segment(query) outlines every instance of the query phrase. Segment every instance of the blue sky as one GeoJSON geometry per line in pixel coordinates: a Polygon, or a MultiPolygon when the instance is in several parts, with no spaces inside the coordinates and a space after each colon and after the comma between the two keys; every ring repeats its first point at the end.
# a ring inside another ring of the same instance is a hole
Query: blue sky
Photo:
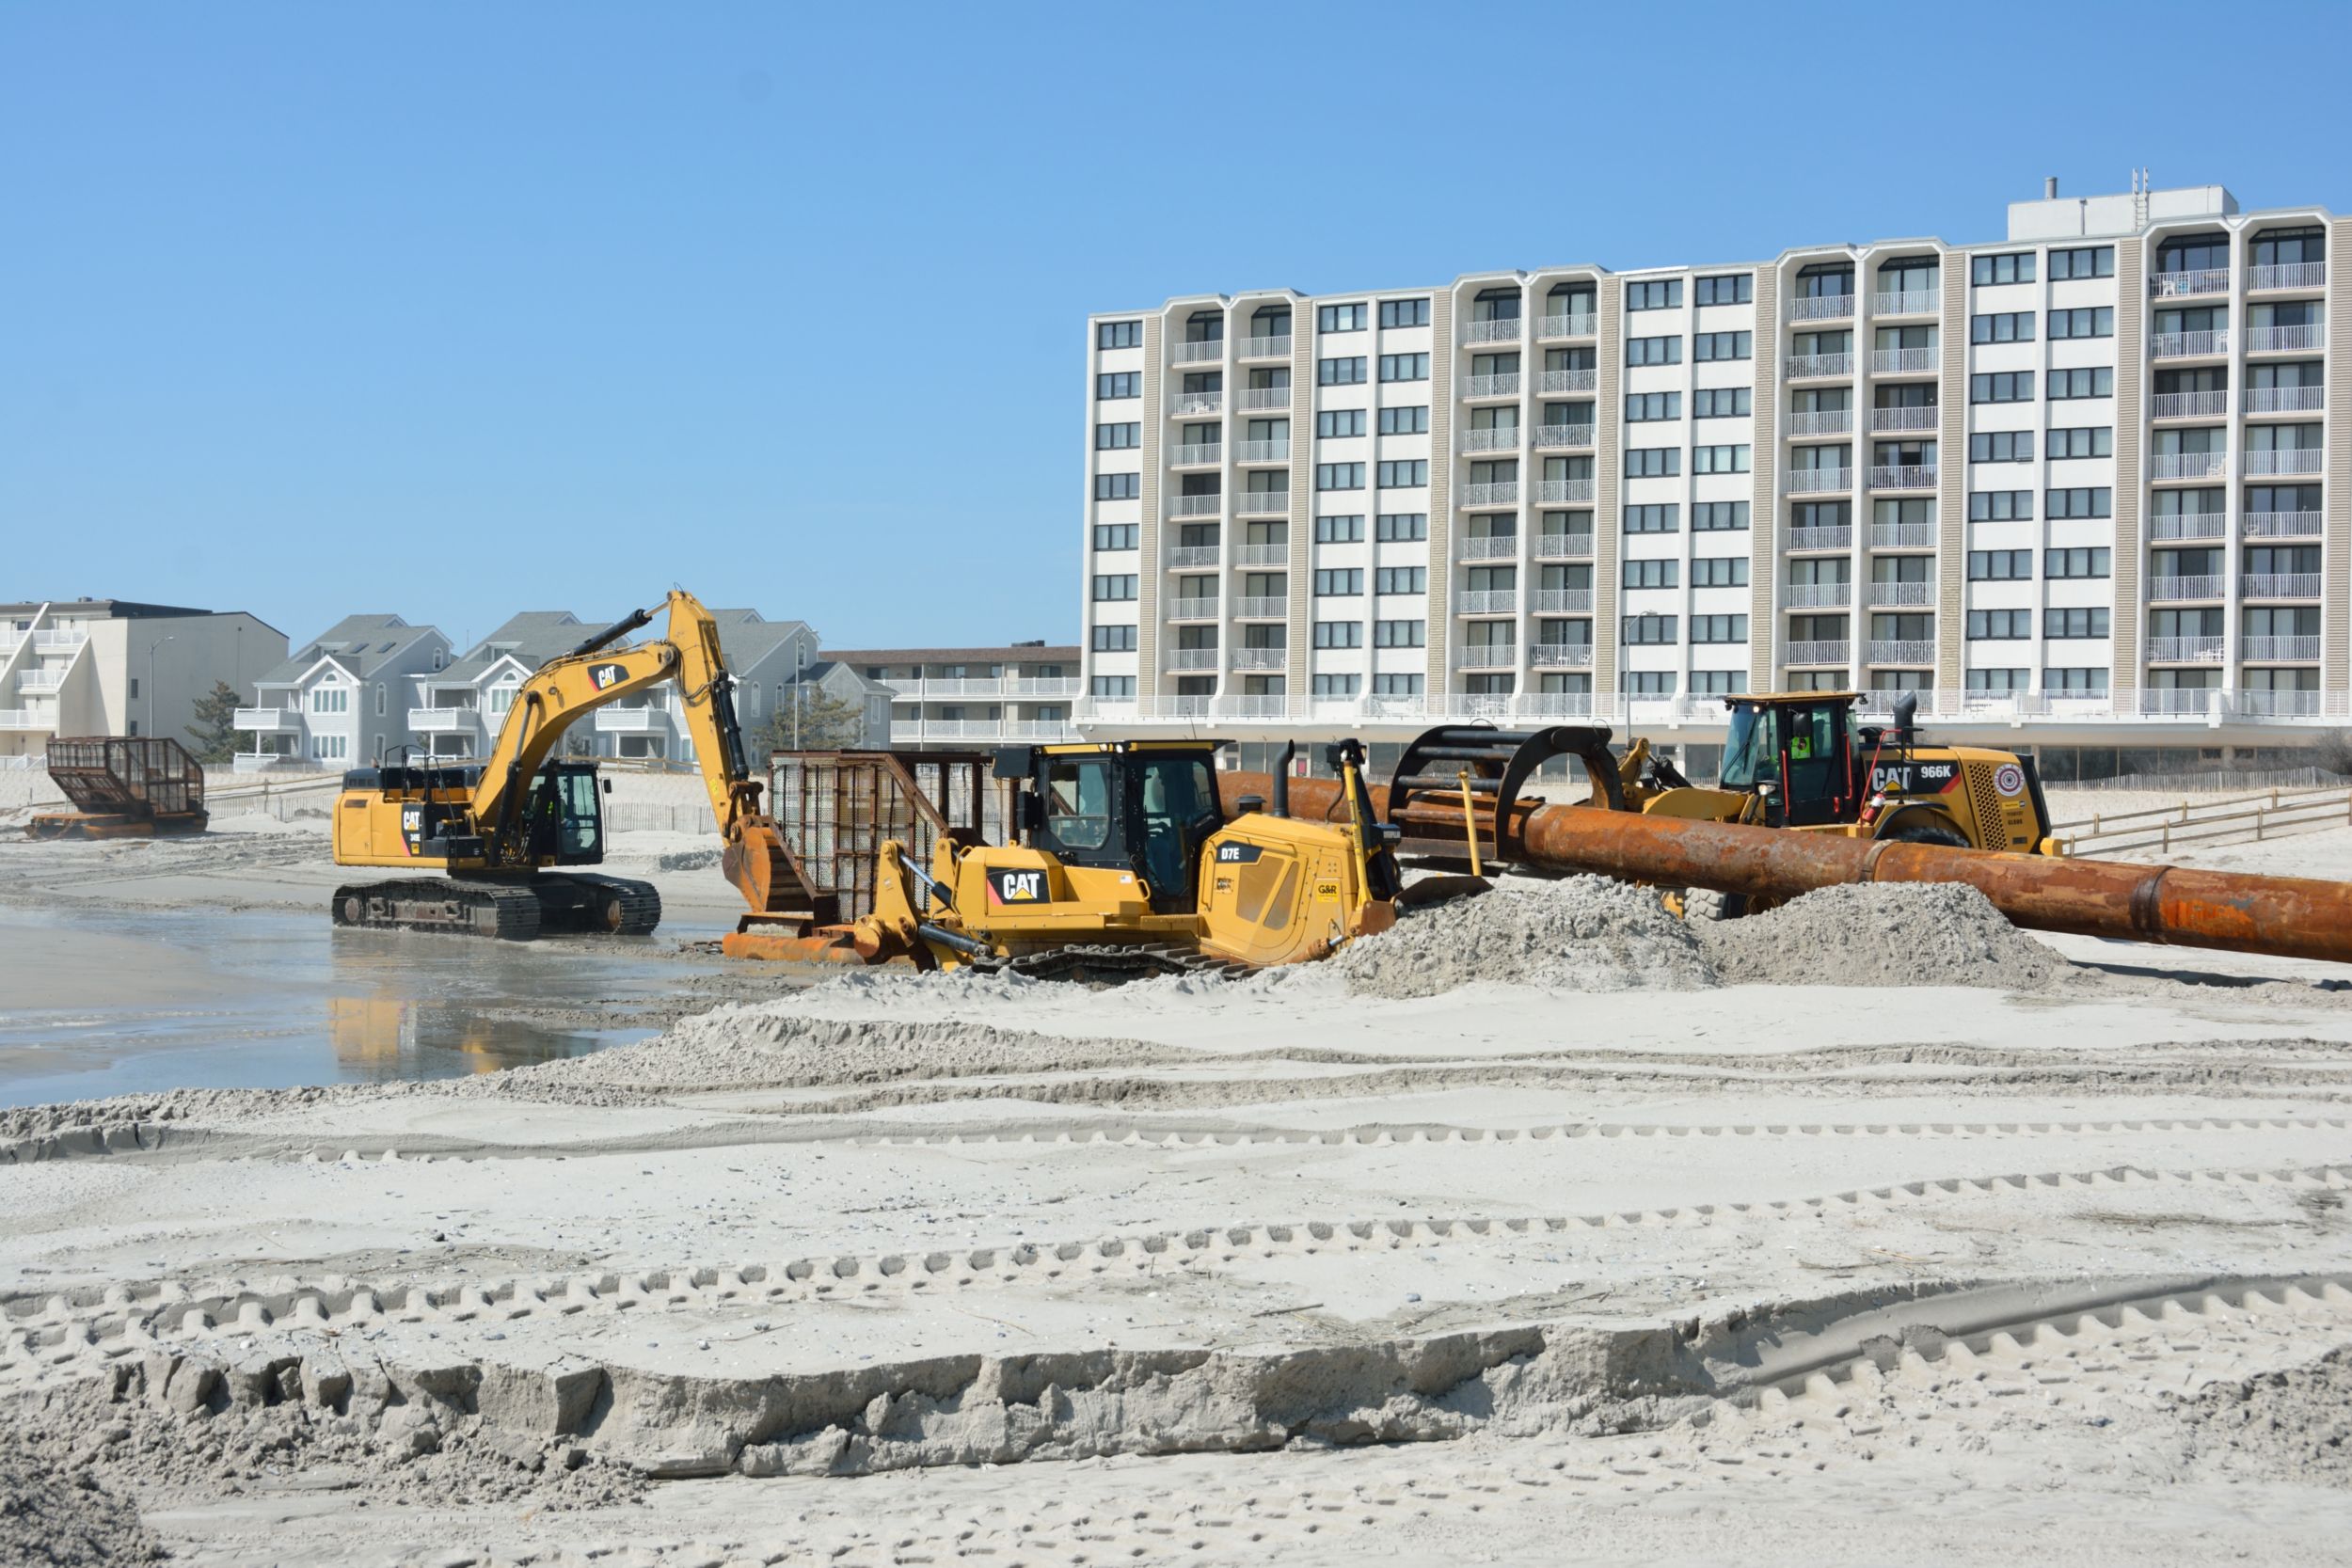
{"type": "Polygon", "coordinates": [[[708,599],[812,619],[835,646],[1070,638],[1077,628],[1085,313],[1204,289],[1393,287],[1489,267],[1745,260],[1802,243],[1925,233],[1980,240],[2050,173],[2071,193],[2122,189],[2137,164],[2165,185],[2225,182],[2248,207],[2304,199],[2351,211],[2344,7],[1856,8],[995,8],[579,5],[0,4],[0,597],[105,594],[252,610],[299,640],[347,610],[392,610],[465,637],[524,607],[611,615],[681,582],[708,599]]]}

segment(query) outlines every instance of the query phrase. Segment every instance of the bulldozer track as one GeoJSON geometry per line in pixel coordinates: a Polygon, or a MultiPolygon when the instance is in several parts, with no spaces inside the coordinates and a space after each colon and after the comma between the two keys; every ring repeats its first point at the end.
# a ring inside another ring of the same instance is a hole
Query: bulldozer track
{"type": "MultiPolygon", "coordinates": [[[[1779,1222],[1976,1197],[2058,1196],[2162,1187],[2341,1192],[2352,1186],[2352,1164],[2275,1169],[2164,1170],[2123,1165],[2090,1171],[1915,1180],[1807,1197],[1548,1217],[1381,1219],[1243,1224],[1058,1243],[803,1258],[789,1261],[520,1277],[492,1282],[371,1284],[331,1275],[314,1283],[282,1279],[265,1288],[149,1282],[0,1298],[0,1389],[24,1389],[168,1343],[284,1328],[345,1328],[384,1323],[486,1324],[591,1314],[705,1310],[828,1300],[853,1301],[984,1289],[1060,1287],[1208,1272],[1253,1259],[1348,1255],[1552,1238],[1587,1232],[1703,1227],[1722,1222],[1779,1222]]],[[[1819,1369],[1809,1362],[1787,1373],[1799,1379],[1819,1369]]]]}
{"type": "Polygon", "coordinates": [[[1000,962],[977,966],[990,973],[1010,973],[1029,978],[1085,984],[1119,984],[1170,975],[1185,975],[1222,979],[1243,977],[1254,972],[1249,965],[1215,957],[1178,943],[1136,943],[1129,944],[1076,944],[1019,956],[1000,962]]]}

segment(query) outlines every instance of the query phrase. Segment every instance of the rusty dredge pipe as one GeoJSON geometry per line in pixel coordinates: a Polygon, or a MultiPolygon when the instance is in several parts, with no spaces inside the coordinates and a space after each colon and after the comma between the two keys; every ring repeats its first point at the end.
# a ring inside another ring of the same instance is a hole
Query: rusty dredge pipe
{"type": "MultiPolygon", "coordinates": [[[[1784,898],[1849,882],[1963,882],[1976,887],[2015,925],[2023,927],[2175,945],[2352,962],[2352,883],[2004,853],[1645,816],[1521,800],[1503,807],[1503,823],[1479,822],[1480,836],[1508,860],[1556,871],[1591,873],[1629,880],[1784,898]]],[[[1408,839],[1458,847],[1464,838],[1463,814],[1416,802],[1399,819],[1408,839]]],[[[1315,819],[1345,814],[1337,783],[1324,779],[1291,779],[1288,795],[1292,814],[1315,819]]],[[[1266,774],[1220,773],[1220,792],[1229,814],[1244,795],[1275,798],[1266,774]]],[[[1386,789],[1370,791],[1375,812],[1386,816],[1386,789]]]]}

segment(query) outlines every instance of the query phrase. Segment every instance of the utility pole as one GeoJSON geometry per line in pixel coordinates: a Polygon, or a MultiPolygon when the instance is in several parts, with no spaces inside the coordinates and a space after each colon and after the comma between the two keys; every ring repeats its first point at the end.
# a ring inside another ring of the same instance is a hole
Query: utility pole
{"type": "Polygon", "coordinates": [[[167,635],[150,644],[148,652],[149,673],[146,693],[147,719],[148,734],[151,738],[154,729],[155,693],[155,653],[161,645],[176,640],[175,636],[167,635]]]}

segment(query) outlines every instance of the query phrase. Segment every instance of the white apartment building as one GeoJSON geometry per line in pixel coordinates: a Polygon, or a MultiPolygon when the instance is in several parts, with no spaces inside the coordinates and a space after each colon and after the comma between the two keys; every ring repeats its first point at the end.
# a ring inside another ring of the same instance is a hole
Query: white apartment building
{"type": "Polygon", "coordinates": [[[2352,223],[2313,206],[2245,214],[2220,186],[2071,198],[2012,203],[2004,241],[1962,246],[1924,238],[1797,248],[1771,260],[1615,273],[1592,265],[1465,276],[1445,286],[1308,296],[1289,290],[1193,297],[1089,318],[1084,677],[1075,721],[1095,736],[1198,731],[1258,739],[1349,732],[1392,741],[1437,721],[1603,721],[1683,749],[1720,741],[1724,692],[1856,688],[1879,713],[1907,689],[1941,736],[2034,749],[2058,780],[2290,744],[2345,721],[2352,669],[2352,432],[2344,428],[2352,284],[2335,275],[2352,223]]]}
{"type": "Polygon", "coordinates": [[[954,750],[1010,743],[1055,743],[1081,739],[1072,721],[1073,708],[1084,688],[1079,647],[1036,641],[995,647],[943,647],[828,651],[824,656],[887,688],[889,694],[887,745],[954,750]]]}
{"type": "Polygon", "coordinates": [[[234,725],[252,738],[233,758],[237,772],[253,772],[278,768],[342,769],[377,762],[405,746],[422,753],[430,737],[410,728],[410,705],[419,683],[449,663],[450,643],[436,627],[412,626],[396,614],[372,613],[346,616],[253,680],[254,706],[237,709],[234,725]]]}
{"type": "Polygon", "coordinates": [[[248,613],[87,598],[0,604],[0,756],[37,758],[53,736],[155,736],[189,743],[196,704],[222,682],[238,690],[285,656],[286,636],[248,613]]]}

